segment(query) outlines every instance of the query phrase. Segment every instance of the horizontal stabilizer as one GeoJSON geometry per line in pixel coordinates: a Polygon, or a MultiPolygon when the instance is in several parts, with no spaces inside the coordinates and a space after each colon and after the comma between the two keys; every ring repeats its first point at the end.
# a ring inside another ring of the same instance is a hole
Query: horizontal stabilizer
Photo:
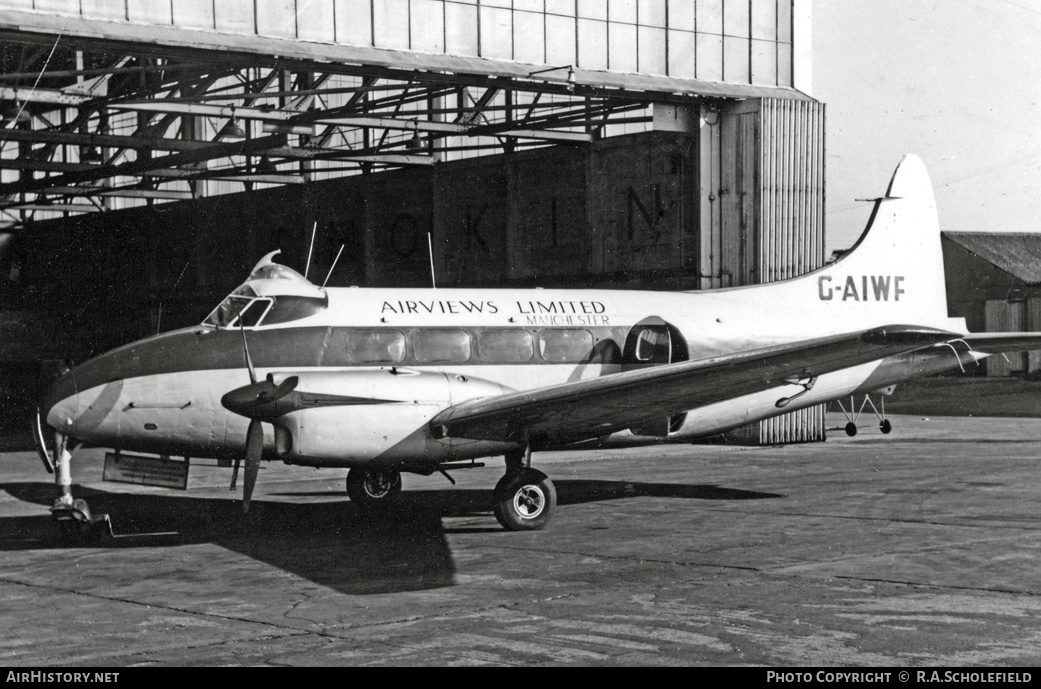
{"type": "Polygon", "coordinates": [[[973,350],[981,353],[992,354],[1007,352],[1015,352],[1035,350],[1041,350],[1041,332],[1004,332],[1002,333],[973,333],[962,338],[973,350]]]}

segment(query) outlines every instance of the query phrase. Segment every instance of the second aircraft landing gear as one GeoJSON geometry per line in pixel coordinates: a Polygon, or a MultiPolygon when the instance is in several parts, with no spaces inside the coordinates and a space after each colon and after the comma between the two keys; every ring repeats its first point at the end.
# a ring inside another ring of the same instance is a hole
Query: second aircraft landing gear
{"type": "Polygon", "coordinates": [[[539,530],[546,526],[555,510],[557,499],[555,487],[550,479],[540,471],[530,468],[530,448],[520,452],[509,453],[505,456],[506,464],[506,473],[497,484],[494,491],[494,514],[501,525],[510,531],[539,530]]]}
{"type": "Polygon", "coordinates": [[[346,480],[346,491],[352,503],[363,509],[386,505],[394,501],[401,491],[402,481],[400,472],[392,470],[380,471],[356,469],[349,470],[346,480]]]}
{"type": "Polygon", "coordinates": [[[858,409],[855,404],[855,398],[851,396],[848,413],[841,399],[835,401],[848,421],[844,428],[847,435],[852,437],[857,434],[858,428],[856,422],[869,404],[879,422],[879,429],[884,434],[889,434],[893,428],[892,424],[885,416],[884,398],[892,393],[895,386],[876,391],[879,395],[879,406],[875,405],[871,398],[870,394],[865,394],[863,401],[858,409]]]}

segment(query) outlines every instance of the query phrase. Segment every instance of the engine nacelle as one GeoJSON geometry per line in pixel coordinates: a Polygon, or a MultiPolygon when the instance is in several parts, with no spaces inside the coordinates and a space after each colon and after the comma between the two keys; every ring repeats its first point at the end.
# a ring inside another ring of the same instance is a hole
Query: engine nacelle
{"type": "Polygon", "coordinates": [[[294,374],[300,377],[296,390],[301,396],[300,408],[274,420],[276,452],[288,463],[315,466],[354,466],[364,464],[391,464],[419,460],[433,463],[497,454],[513,447],[507,444],[446,438],[438,440],[431,433],[427,423],[444,408],[472,399],[499,395],[513,391],[499,384],[458,374],[397,368],[294,374]]]}

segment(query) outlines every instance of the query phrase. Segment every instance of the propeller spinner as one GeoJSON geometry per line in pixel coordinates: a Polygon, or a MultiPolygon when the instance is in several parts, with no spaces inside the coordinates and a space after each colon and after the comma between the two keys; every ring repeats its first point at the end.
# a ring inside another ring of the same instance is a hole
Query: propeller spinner
{"type": "MultiPolygon", "coordinates": [[[[240,326],[242,336],[244,357],[251,382],[247,385],[230,391],[222,397],[221,404],[231,412],[250,419],[246,435],[245,456],[245,471],[243,489],[243,511],[247,513],[255,486],[263,450],[264,436],[262,422],[272,420],[286,412],[278,403],[283,398],[293,392],[299,381],[298,376],[291,376],[276,385],[271,374],[264,380],[258,382],[255,370],[251,361],[244,329],[240,326]]],[[[240,460],[236,460],[231,483],[231,490],[235,489],[239,470],[240,460]]]]}

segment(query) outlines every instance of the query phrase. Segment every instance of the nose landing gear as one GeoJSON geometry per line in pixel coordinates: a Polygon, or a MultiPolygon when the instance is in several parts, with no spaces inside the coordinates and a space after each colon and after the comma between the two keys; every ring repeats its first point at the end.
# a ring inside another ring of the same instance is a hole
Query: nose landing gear
{"type": "Polygon", "coordinates": [[[111,521],[108,514],[92,515],[86,501],[82,499],[74,499],[72,495],[71,466],[72,456],[67,447],[67,436],[56,432],[54,456],[57,473],[56,479],[62,493],[50,509],[53,518],[58,524],[64,536],[113,536],[111,521]]]}

